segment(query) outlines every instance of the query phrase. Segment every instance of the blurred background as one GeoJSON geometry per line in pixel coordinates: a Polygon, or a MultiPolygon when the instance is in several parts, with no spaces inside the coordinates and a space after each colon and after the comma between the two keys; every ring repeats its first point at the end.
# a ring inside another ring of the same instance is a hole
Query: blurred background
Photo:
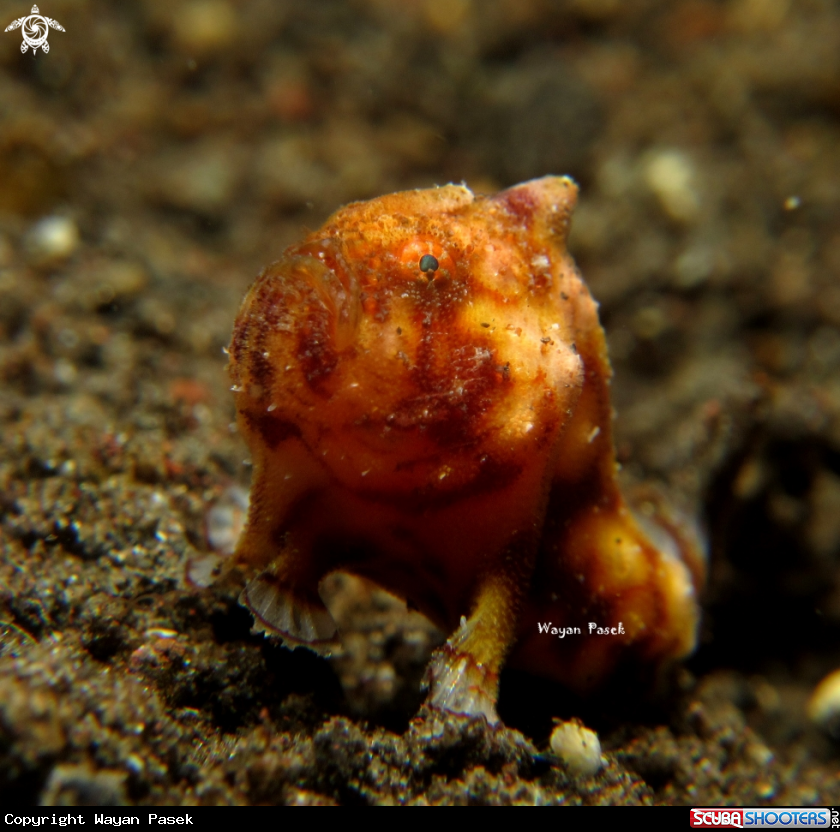
{"type": "MultiPolygon", "coordinates": [[[[4,557],[1,616],[34,638],[81,620],[92,593],[132,594],[176,586],[184,558],[207,549],[206,508],[249,480],[243,443],[230,431],[233,409],[222,355],[241,296],[259,270],[343,203],[396,190],[462,181],[483,194],[542,174],[570,174],[582,186],[570,247],[600,307],[613,361],[618,452],[628,480],[658,480],[708,531],[712,559],[701,647],[689,666],[697,675],[729,667],[772,687],[752,690],[759,726],[798,736],[812,687],[840,661],[840,6],[832,0],[149,0],[120,4],[90,0],[45,0],[41,11],[67,30],[49,32],[49,52],[21,52],[21,29],[0,34],[0,422],[3,432],[0,515],[4,557]],[[90,564],[105,552],[124,552],[120,578],[95,575],[90,564]],[[50,581],[10,568],[15,559],[42,564],[50,581]],[[798,717],[777,718],[784,701],[798,717]]],[[[417,694],[394,706],[401,684],[415,686],[435,634],[414,621],[417,648],[408,659],[359,637],[356,654],[335,665],[359,713],[416,707],[417,694]]],[[[30,13],[28,0],[1,0],[2,26],[30,13]]]]}

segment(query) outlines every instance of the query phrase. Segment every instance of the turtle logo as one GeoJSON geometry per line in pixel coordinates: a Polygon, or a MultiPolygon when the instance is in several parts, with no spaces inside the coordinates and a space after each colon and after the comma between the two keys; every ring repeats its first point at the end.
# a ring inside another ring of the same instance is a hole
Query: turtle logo
{"type": "Polygon", "coordinates": [[[45,54],[49,52],[49,45],[47,41],[49,27],[64,33],[65,29],[56,21],[41,15],[37,5],[33,5],[30,15],[16,20],[6,27],[6,32],[22,27],[23,41],[21,45],[21,52],[26,53],[28,48],[32,47],[34,54],[40,46],[45,54]]]}

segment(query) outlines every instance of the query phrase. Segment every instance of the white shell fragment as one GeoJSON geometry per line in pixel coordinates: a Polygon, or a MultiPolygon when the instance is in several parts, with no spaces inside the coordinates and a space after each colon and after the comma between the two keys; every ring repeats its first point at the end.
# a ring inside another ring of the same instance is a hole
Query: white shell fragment
{"type": "Polygon", "coordinates": [[[810,697],[807,708],[808,716],[813,723],[835,735],[840,734],[840,668],[827,675],[817,686],[810,697]]]}
{"type": "Polygon", "coordinates": [[[246,520],[249,502],[249,492],[237,484],[226,489],[218,501],[209,508],[205,515],[205,531],[206,539],[212,551],[191,559],[187,564],[186,575],[188,583],[196,587],[207,587],[219,578],[225,561],[232,555],[246,520]]]}
{"type": "Polygon", "coordinates": [[[588,777],[598,772],[602,766],[600,741],[596,733],[583,725],[580,721],[576,719],[568,722],[559,722],[554,729],[550,738],[550,749],[565,765],[570,774],[581,777],[588,777]]]}
{"type": "Polygon", "coordinates": [[[245,523],[249,502],[249,492],[241,486],[233,485],[227,489],[222,496],[209,510],[206,515],[206,534],[209,545],[218,555],[227,556],[232,554],[245,523]]]}
{"type": "Polygon", "coordinates": [[[187,563],[186,574],[187,581],[190,585],[201,588],[210,586],[219,576],[223,558],[215,553],[210,553],[192,559],[187,563]]]}

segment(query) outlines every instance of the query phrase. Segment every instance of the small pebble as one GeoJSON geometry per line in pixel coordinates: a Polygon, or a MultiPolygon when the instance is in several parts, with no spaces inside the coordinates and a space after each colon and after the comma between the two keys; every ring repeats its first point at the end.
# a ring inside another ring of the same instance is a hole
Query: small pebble
{"type": "Polygon", "coordinates": [[[28,238],[28,247],[34,255],[40,259],[47,260],[66,258],[75,251],[79,244],[79,235],[77,227],[71,218],[56,216],[48,216],[38,221],[31,229],[28,238]]]}
{"type": "Polygon", "coordinates": [[[812,722],[834,735],[840,736],[840,668],[827,675],[817,686],[810,697],[807,708],[808,716],[812,722]]]}
{"type": "Polygon", "coordinates": [[[173,20],[174,31],[180,47],[203,54],[221,51],[235,42],[238,27],[236,13],[233,7],[224,0],[194,0],[181,6],[173,20]]]}
{"type": "Polygon", "coordinates": [[[657,198],[665,212],[673,219],[682,222],[690,222],[696,219],[699,213],[700,205],[699,195],[695,187],[696,173],[693,163],[687,154],[675,149],[663,149],[649,155],[644,166],[644,178],[647,185],[657,198]]]}
{"type": "Polygon", "coordinates": [[[593,775],[599,771],[602,765],[600,741],[596,733],[585,727],[578,719],[567,722],[559,722],[554,729],[550,738],[550,749],[565,765],[570,774],[577,776],[584,777],[593,775]]]}
{"type": "Polygon", "coordinates": [[[40,797],[40,805],[45,807],[54,806],[121,806],[127,803],[125,788],[126,775],[124,771],[103,769],[94,770],[86,765],[60,764],[52,769],[40,797]]]}

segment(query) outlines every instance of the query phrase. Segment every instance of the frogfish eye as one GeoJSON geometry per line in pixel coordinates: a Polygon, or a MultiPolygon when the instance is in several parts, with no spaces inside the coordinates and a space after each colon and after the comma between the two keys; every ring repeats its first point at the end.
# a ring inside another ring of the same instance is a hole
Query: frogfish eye
{"type": "Polygon", "coordinates": [[[439,262],[433,255],[427,254],[422,256],[419,262],[419,267],[422,272],[427,273],[435,272],[439,267],[439,262]]]}

